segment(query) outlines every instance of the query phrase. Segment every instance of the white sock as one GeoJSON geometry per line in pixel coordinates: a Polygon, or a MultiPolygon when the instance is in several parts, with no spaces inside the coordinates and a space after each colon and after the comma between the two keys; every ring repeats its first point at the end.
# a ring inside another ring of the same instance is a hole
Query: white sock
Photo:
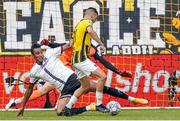
{"type": "Polygon", "coordinates": [[[96,104],[97,106],[102,104],[102,99],[103,93],[98,91],[96,91],[96,104]]]}
{"type": "Polygon", "coordinates": [[[15,101],[15,105],[16,104],[22,103],[23,99],[19,98],[18,98],[16,99],[15,99],[14,103],[15,101]]]}
{"type": "Polygon", "coordinates": [[[128,100],[131,101],[132,101],[136,98],[129,96],[128,96],[128,100]]]}
{"type": "Polygon", "coordinates": [[[90,110],[90,106],[86,106],[86,111],[89,111],[90,110]]]}
{"type": "Polygon", "coordinates": [[[73,104],[75,104],[77,100],[77,97],[73,95],[66,106],[67,107],[70,109],[72,108],[73,104]]]}

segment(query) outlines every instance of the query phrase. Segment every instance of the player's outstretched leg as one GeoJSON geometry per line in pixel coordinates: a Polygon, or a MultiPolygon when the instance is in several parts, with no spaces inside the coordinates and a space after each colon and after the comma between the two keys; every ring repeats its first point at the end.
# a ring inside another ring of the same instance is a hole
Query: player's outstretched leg
{"type": "Polygon", "coordinates": [[[69,108],[65,106],[63,110],[65,110],[63,112],[65,116],[73,116],[72,109],[69,108]]]}
{"type": "Polygon", "coordinates": [[[96,108],[95,107],[97,106],[93,105],[94,107],[93,108],[90,106],[82,107],[78,108],[74,108],[68,109],[70,108],[65,107],[62,114],[66,116],[72,116],[77,115],[90,110],[95,110],[96,108]]]}
{"type": "Polygon", "coordinates": [[[134,98],[134,100],[133,98],[131,102],[134,104],[140,104],[144,105],[148,104],[148,100],[147,99],[139,98],[134,98]]]}
{"type": "MultiPolygon", "coordinates": [[[[47,82],[39,89],[35,90],[34,89],[32,94],[29,99],[29,100],[33,100],[38,98],[46,94],[55,88],[54,87],[54,86],[48,82],[47,82]]],[[[19,97],[21,98],[14,98],[10,99],[9,103],[4,107],[6,108],[4,109],[9,110],[11,107],[16,106],[16,104],[18,104],[22,103],[24,97],[19,97]]]]}
{"type": "Polygon", "coordinates": [[[73,116],[76,115],[80,114],[87,111],[95,111],[96,110],[96,106],[95,103],[91,103],[90,105],[84,107],[76,108],[72,108],[71,113],[72,111],[73,116]]]}
{"type": "Polygon", "coordinates": [[[11,99],[10,100],[8,104],[6,104],[5,109],[5,110],[9,110],[11,107],[16,106],[15,100],[17,99],[13,98],[11,99]]]}
{"type": "Polygon", "coordinates": [[[72,116],[83,113],[84,112],[88,111],[92,111],[96,110],[96,105],[93,103],[92,103],[89,105],[84,107],[76,108],[72,108],[70,109],[66,107],[65,109],[65,105],[69,102],[70,98],[71,97],[66,97],[64,98],[60,98],[58,102],[57,110],[55,111],[57,111],[57,115],[59,116],[63,115],[68,116],[72,116]]]}
{"type": "Polygon", "coordinates": [[[121,91],[111,87],[106,87],[105,85],[103,92],[106,94],[108,94],[112,96],[117,97],[128,100],[135,104],[141,104],[145,105],[148,104],[148,100],[142,98],[138,98],[132,97],[121,91]]]}

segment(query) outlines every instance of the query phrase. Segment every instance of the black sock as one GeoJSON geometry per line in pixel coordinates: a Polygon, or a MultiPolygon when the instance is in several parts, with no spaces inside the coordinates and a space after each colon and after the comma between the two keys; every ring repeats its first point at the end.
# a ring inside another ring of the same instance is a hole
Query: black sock
{"type": "Polygon", "coordinates": [[[112,96],[117,97],[128,100],[128,98],[129,96],[123,92],[114,88],[109,87],[105,86],[104,87],[103,92],[112,96]]]}
{"type": "Polygon", "coordinates": [[[81,107],[79,108],[72,108],[71,110],[74,116],[75,115],[80,114],[87,111],[86,108],[87,107],[81,107]]]}

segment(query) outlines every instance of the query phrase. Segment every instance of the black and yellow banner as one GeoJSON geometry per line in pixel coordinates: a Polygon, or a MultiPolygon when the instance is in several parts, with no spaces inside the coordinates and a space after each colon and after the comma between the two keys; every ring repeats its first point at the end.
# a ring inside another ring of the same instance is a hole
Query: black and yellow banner
{"type": "Polygon", "coordinates": [[[180,13],[179,7],[180,5],[179,0],[155,0],[151,1],[143,0],[77,0],[4,0],[0,2],[0,55],[30,55],[30,48],[33,43],[40,42],[43,38],[47,38],[54,37],[57,42],[60,43],[65,41],[72,37],[73,28],[82,17],[83,15],[83,9],[90,7],[95,7],[98,11],[100,13],[99,20],[94,24],[94,28],[105,43],[107,49],[105,54],[116,55],[134,55],[169,54],[180,54],[180,17],[179,19],[180,13]]]}

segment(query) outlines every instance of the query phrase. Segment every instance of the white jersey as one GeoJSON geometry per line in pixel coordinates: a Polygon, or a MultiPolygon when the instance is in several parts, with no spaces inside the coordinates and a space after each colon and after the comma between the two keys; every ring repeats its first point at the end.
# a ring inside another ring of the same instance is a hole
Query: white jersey
{"type": "Polygon", "coordinates": [[[63,65],[63,64],[58,57],[61,53],[62,52],[62,48],[60,47],[56,47],[58,48],[51,48],[46,50],[46,54],[45,54],[42,65],[40,65],[36,63],[33,66],[30,72],[30,83],[35,83],[36,80],[41,79],[42,79],[55,85],[55,86],[59,91],[63,91],[62,90],[65,84],[68,79],[74,72],[68,68],[63,65]]]}

